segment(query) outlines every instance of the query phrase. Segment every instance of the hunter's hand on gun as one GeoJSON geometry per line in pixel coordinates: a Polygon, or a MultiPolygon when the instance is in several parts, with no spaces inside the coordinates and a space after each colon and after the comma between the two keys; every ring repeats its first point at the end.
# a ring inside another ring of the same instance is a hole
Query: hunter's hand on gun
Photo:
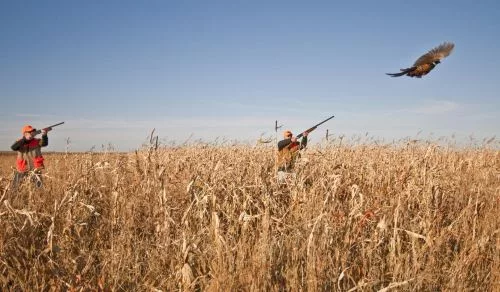
{"type": "Polygon", "coordinates": [[[335,116],[332,116],[308,129],[302,133],[297,136],[297,138],[300,138],[304,136],[304,137],[308,135],[308,134],[314,130],[319,126],[326,122],[334,117],[335,116]]]}
{"type": "Polygon", "coordinates": [[[62,124],[64,124],[64,122],[60,122],[60,123],[44,128],[40,130],[37,130],[34,135],[36,136],[37,135],[41,133],[45,136],[46,134],[47,136],[47,132],[51,131],[53,128],[54,127],[58,126],[62,124]]]}
{"type": "Polygon", "coordinates": [[[48,132],[52,130],[52,129],[53,128],[50,127],[42,129],[42,135],[47,135],[48,132]]]}

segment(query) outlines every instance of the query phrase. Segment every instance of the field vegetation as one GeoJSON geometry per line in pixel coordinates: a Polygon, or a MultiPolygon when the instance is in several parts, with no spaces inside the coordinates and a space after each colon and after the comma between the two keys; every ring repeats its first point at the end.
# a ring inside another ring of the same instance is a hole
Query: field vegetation
{"type": "Polygon", "coordinates": [[[297,167],[296,177],[283,185],[276,181],[274,162],[275,149],[270,145],[259,146],[195,144],[176,147],[146,147],[130,153],[99,152],[46,154],[45,187],[39,190],[27,182],[13,190],[11,177],[15,156],[7,154],[0,155],[0,288],[16,291],[42,290],[187,291],[276,291],[291,290],[320,291],[498,291],[500,287],[500,219],[500,152],[496,141],[462,148],[421,141],[407,141],[388,144],[337,141],[313,146],[305,151],[297,167]]]}

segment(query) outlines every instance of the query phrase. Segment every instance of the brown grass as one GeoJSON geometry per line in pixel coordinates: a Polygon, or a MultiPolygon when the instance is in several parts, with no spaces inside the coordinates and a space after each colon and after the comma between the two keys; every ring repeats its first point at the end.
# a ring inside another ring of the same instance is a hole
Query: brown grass
{"type": "Polygon", "coordinates": [[[242,291],[322,290],[331,291],[450,291],[463,290],[498,291],[500,278],[499,234],[500,166],[500,151],[489,146],[459,149],[428,144],[411,143],[401,146],[358,145],[310,147],[293,184],[279,187],[274,176],[274,149],[267,147],[195,145],[154,151],[147,147],[135,153],[121,154],[116,153],[54,154],[46,156],[45,188],[39,191],[28,184],[15,191],[9,189],[10,165],[14,165],[14,156],[0,155],[0,287],[12,290],[65,290],[170,291],[177,290],[242,291]]]}

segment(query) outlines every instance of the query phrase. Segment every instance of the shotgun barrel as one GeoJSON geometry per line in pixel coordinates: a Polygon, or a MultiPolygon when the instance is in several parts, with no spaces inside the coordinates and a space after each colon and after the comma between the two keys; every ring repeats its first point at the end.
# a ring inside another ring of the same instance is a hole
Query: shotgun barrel
{"type": "Polygon", "coordinates": [[[302,137],[304,132],[309,132],[307,133],[311,132],[317,128],[317,127],[333,118],[334,118],[333,114],[332,116],[324,120],[310,128],[296,136],[297,138],[301,138],[302,137]]]}
{"type": "MultiPolygon", "coordinates": [[[[55,124],[45,128],[42,129],[48,131],[52,130],[52,128],[63,124],[64,124],[64,122],[60,122],[60,123],[55,124]]],[[[35,135],[37,135],[41,133],[43,131],[40,129],[38,130],[36,130],[35,135]]]]}

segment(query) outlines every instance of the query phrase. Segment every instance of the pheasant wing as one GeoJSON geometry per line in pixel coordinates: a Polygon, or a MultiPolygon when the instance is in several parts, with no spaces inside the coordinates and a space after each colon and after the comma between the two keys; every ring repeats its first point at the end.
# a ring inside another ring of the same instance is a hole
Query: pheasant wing
{"type": "Polygon", "coordinates": [[[448,56],[452,51],[454,47],[453,43],[446,42],[434,48],[425,54],[420,57],[414,64],[413,66],[419,66],[425,64],[429,64],[436,61],[440,60],[448,56]]]}

